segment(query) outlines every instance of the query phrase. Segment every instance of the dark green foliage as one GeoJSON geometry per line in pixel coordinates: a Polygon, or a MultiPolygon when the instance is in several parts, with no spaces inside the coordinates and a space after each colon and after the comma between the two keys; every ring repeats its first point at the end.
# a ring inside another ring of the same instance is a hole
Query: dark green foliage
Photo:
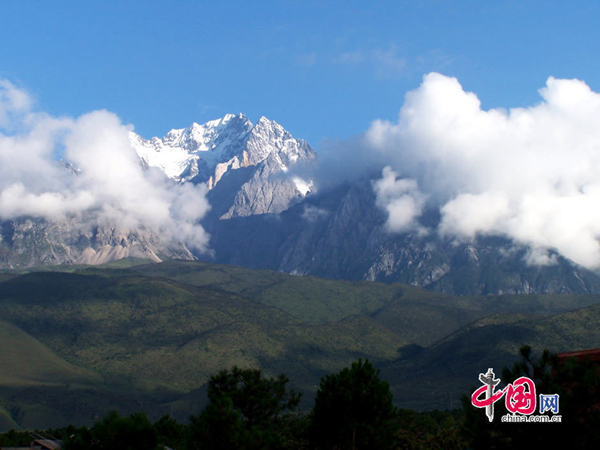
{"type": "Polygon", "coordinates": [[[163,415],[153,426],[158,438],[159,445],[166,446],[175,450],[185,450],[187,442],[187,428],[185,425],[181,424],[169,415],[163,415]]]}
{"type": "Polygon", "coordinates": [[[336,374],[326,375],[321,381],[315,402],[313,419],[312,436],[317,446],[322,449],[372,450],[393,448],[394,438],[393,422],[397,413],[392,401],[392,394],[387,382],[380,380],[379,373],[368,360],[364,361],[360,360],[351,364],[351,368],[345,368],[336,374]]]}
{"type": "MultiPolygon", "coordinates": [[[[165,415],[152,426],[145,413],[136,413],[124,418],[114,411],[97,421],[92,428],[70,426],[40,434],[64,440],[64,450],[149,450],[167,447],[179,450],[302,450],[329,449],[333,450],[390,449],[432,450],[540,448],[552,448],[567,438],[571,449],[597,448],[600,441],[600,380],[598,367],[586,361],[580,362],[572,359],[560,364],[556,356],[545,350],[538,359],[533,358],[531,348],[525,345],[520,351],[522,360],[502,372],[500,388],[524,375],[534,380],[537,394],[559,394],[562,423],[503,423],[500,417],[507,413],[503,401],[495,403],[495,419],[490,423],[482,410],[470,406],[470,397],[464,396],[464,410],[420,412],[405,409],[397,410],[392,404],[392,396],[388,383],[379,379],[379,372],[367,361],[358,360],[348,368],[322,378],[312,413],[296,413],[300,395],[286,388],[289,380],[284,375],[274,378],[264,377],[260,370],[235,368],[219,372],[210,378],[207,392],[209,403],[200,415],[191,417],[189,426],[181,424],[165,415]]],[[[28,446],[30,433],[12,431],[0,435],[0,446],[28,446]]]]}
{"type": "Polygon", "coordinates": [[[240,411],[242,419],[250,425],[259,425],[277,418],[282,411],[295,409],[298,405],[300,396],[293,391],[286,391],[286,384],[290,381],[283,373],[276,378],[269,378],[263,377],[259,369],[241,369],[235,366],[231,371],[223,370],[209,380],[208,395],[210,402],[216,402],[223,398],[231,398],[236,409],[240,411]]]}
{"type": "Polygon", "coordinates": [[[312,414],[307,412],[296,412],[286,414],[281,417],[278,432],[278,438],[281,443],[281,448],[292,450],[315,450],[311,443],[309,434],[312,421],[312,414]]]}
{"type": "Polygon", "coordinates": [[[400,409],[394,425],[397,440],[396,445],[398,449],[409,450],[459,450],[467,448],[467,443],[462,434],[461,428],[463,421],[463,414],[457,411],[449,412],[436,411],[424,413],[418,413],[412,410],[406,409],[400,409]]]}
{"type": "Polygon", "coordinates": [[[145,413],[137,413],[133,414],[128,417],[121,417],[116,411],[112,411],[95,423],[93,427],[89,430],[85,429],[80,433],[68,438],[64,444],[64,450],[152,450],[157,449],[158,445],[157,433],[145,413]]]}
{"type": "MultiPolygon", "coordinates": [[[[231,401],[228,406],[229,410],[221,410],[212,403],[206,411],[207,416],[210,410],[213,420],[207,422],[203,416],[193,417],[189,426],[179,423],[169,416],[164,416],[152,425],[157,437],[158,447],[154,442],[132,434],[132,422],[144,418],[144,414],[138,414],[127,417],[121,417],[113,412],[102,418],[91,428],[70,426],[63,428],[38,432],[43,435],[54,437],[63,441],[64,450],[91,450],[103,448],[128,449],[138,449],[143,445],[158,449],[166,447],[177,450],[199,449],[203,450],[220,449],[244,450],[249,449],[316,450],[309,438],[309,431],[313,415],[305,412],[286,413],[273,422],[270,430],[248,430],[246,425],[240,418],[231,401]],[[202,440],[202,433],[207,435],[214,433],[222,439],[202,440]],[[231,435],[223,439],[224,432],[231,435]]],[[[462,418],[459,412],[443,412],[437,411],[420,413],[410,410],[400,410],[392,425],[398,444],[392,449],[428,450],[441,449],[450,450],[467,448],[465,442],[461,437],[459,425],[462,418]]],[[[0,435],[0,445],[29,447],[31,433],[13,431],[0,435]]],[[[142,419],[142,427],[145,433],[149,435],[148,423],[142,419]]]]}
{"type": "Polygon", "coordinates": [[[31,441],[31,437],[29,432],[19,431],[12,429],[7,432],[0,435],[0,448],[7,447],[28,447],[31,441]]]}
{"type": "Polygon", "coordinates": [[[190,430],[188,448],[193,449],[230,450],[234,450],[238,448],[247,440],[247,432],[241,420],[239,411],[234,408],[233,401],[229,398],[225,397],[220,399],[216,402],[209,403],[202,413],[198,416],[194,416],[190,417],[190,430]]]}
{"type": "Polygon", "coordinates": [[[210,378],[208,389],[209,404],[198,417],[191,417],[189,448],[224,450],[245,449],[273,449],[284,448],[280,433],[281,414],[287,411],[293,411],[299,405],[300,395],[286,388],[289,379],[283,374],[276,378],[263,377],[261,371],[256,369],[242,369],[235,367],[231,370],[224,370],[210,378]]]}

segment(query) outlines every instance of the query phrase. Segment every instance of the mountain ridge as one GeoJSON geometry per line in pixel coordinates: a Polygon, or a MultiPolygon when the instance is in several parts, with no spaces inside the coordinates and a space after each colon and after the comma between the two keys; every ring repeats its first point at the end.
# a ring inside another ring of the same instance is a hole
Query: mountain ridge
{"type": "MultiPolygon", "coordinates": [[[[157,262],[173,258],[202,260],[254,268],[263,268],[301,275],[314,275],[331,278],[405,283],[453,294],[600,293],[600,276],[553,252],[547,265],[533,265],[528,262],[529,249],[501,236],[478,236],[469,241],[454,241],[435,232],[440,216],[426,210],[420,218],[428,233],[412,231],[393,234],[387,226],[387,213],[379,206],[371,179],[366,178],[315,188],[310,177],[304,179],[297,174],[316,166],[317,155],[307,142],[294,137],[276,122],[262,117],[254,124],[243,114],[229,114],[219,119],[169,131],[165,137],[147,140],[129,131],[129,140],[143,168],[168,180],[174,186],[187,183],[207,185],[206,199],[211,206],[199,223],[210,235],[207,254],[192,250],[182,242],[167,242],[158,233],[143,229],[129,229],[83,220],[67,220],[57,224],[27,217],[0,222],[0,267],[14,268],[53,264],[102,263],[126,257],[146,258],[157,262]]],[[[79,170],[67,162],[61,162],[73,177],[78,176],[79,170]]],[[[187,203],[182,208],[205,207],[187,203]]]]}
{"type": "MultiPolygon", "coordinates": [[[[208,258],[200,256],[201,260],[247,267],[268,269],[301,275],[313,275],[336,279],[381,281],[387,283],[400,282],[452,294],[468,295],[473,294],[496,295],[507,294],[600,293],[600,276],[556,254],[552,265],[532,265],[527,261],[528,249],[500,236],[483,236],[469,242],[456,242],[440,237],[434,232],[424,235],[417,233],[390,233],[386,226],[387,215],[378,206],[369,179],[312,194],[274,217],[267,215],[256,215],[204,222],[211,236],[210,246],[215,250],[214,257],[208,258]]],[[[434,228],[436,216],[424,220],[431,220],[434,228]]]]}
{"type": "Polygon", "coordinates": [[[277,164],[276,170],[286,172],[290,166],[299,161],[309,162],[314,160],[315,154],[311,147],[303,140],[297,140],[279,124],[261,116],[255,125],[241,113],[237,115],[227,114],[222,118],[210,121],[200,125],[194,122],[187,128],[170,130],[162,139],[155,137],[147,140],[133,132],[128,133],[130,141],[145,166],[159,168],[170,178],[177,181],[206,182],[209,190],[214,188],[228,170],[257,165],[271,156],[277,164]]]}

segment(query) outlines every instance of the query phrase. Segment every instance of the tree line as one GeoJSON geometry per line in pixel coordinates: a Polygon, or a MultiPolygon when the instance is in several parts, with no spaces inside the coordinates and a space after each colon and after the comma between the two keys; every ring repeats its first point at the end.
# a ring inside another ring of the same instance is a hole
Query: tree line
{"type": "MultiPolygon", "coordinates": [[[[498,419],[490,423],[482,410],[472,407],[469,396],[462,397],[462,409],[421,413],[395,407],[389,384],[380,378],[380,372],[368,361],[359,360],[337,373],[324,376],[321,380],[312,411],[298,411],[301,395],[288,387],[289,380],[283,373],[277,377],[267,377],[259,370],[234,367],[211,376],[208,385],[208,404],[200,414],[191,417],[187,425],[165,415],[153,424],[144,412],[121,417],[115,410],[96,421],[92,427],[70,427],[47,431],[63,441],[63,450],[148,450],[169,448],[175,450],[373,450],[426,449],[494,449],[523,448],[535,445],[554,445],[568,435],[571,448],[597,448],[600,443],[600,374],[596,366],[588,362],[569,361],[560,365],[556,357],[545,350],[538,359],[533,358],[530,346],[520,349],[521,361],[502,371],[503,380],[509,383],[524,375],[534,380],[538,391],[560,394],[562,424],[502,423],[498,418],[507,412],[497,403],[498,419]]],[[[13,431],[0,435],[0,446],[29,446],[28,433],[13,431]]]]}

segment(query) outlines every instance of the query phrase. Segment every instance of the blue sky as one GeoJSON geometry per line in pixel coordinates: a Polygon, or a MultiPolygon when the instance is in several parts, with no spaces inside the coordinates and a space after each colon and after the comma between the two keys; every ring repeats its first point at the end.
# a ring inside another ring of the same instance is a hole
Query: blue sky
{"type": "Polygon", "coordinates": [[[341,139],[364,131],[375,118],[395,120],[406,92],[419,86],[424,74],[433,71],[457,77],[465,89],[476,92],[485,108],[533,105],[541,100],[536,90],[544,86],[548,76],[583,79],[595,91],[600,90],[600,2],[594,1],[338,1],[124,1],[70,2],[56,0],[52,2],[30,1],[3,2],[0,18],[0,75],[32,93],[40,109],[52,114],[76,116],[102,107],[114,112],[144,136],[164,135],[168,130],[242,111],[253,120],[264,115],[281,123],[297,137],[304,138],[318,148],[324,138],[341,139]]]}

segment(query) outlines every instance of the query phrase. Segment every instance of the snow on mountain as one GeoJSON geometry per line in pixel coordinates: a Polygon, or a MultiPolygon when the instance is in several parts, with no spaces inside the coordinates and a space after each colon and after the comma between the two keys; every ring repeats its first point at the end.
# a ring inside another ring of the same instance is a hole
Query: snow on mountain
{"type": "MultiPolygon", "coordinates": [[[[218,225],[225,219],[280,213],[305,198],[312,188],[312,183],[299,177],[291,167],[300,162],[311,163],[315,158],[314,150],[304,141],[296,139],[280,125],[263,117],[255,124],[242,114],[228,116],[202,124],[193,123],[189,128],[171,130],[165,137],[146,140],[133,132],[129,134],[130,141],[144,166],[158,168],[176,182],[206,183],[210,190],[207,197],[212,209],[203,219],[202,226],[216,233],[218,225]]],[[[69,264],[74,263],[97,264],[127,257],[147,258],[156,261],[166,258],[195,259],[184,243],[163,241],[160,234],[144,228],[130,229],[108,224],[99,225],[95,222],[96,218],[92,215],[54,222],[26,217],[15,220],[0,222],[0,268],[26,267],[48,264],[69,264]]],[[[71,162],[61,160],[56,163],[76,177],[84,172],[71,162]]],[[[188,208],[197,208],[202,206],[190,204],[188,208]]]]}
{"type": "MultiPolygon", "coordinates": [[[[214,188],[226,172],[245,167],[256,166],[270,158],[276,165],[270,164],[274,172],[286,172],[291,165],[301,161],[311,162],[315,156],[313,149],[303,140],[297,140],[279,124],[262,116],[255,125],[245,116],[241,114],[235,115],[229,114],[221,118],[201,125],[194,123],[188,128],[172,130],[162,139],[156,137],[147,140],[132,132],[129,139],[145,166],[160,168],[169,177],[177,181],[206,182],[210,190],[214,188]]],[[[301,195],[306,195],[310,183],[302,180],[296,184],[301,195]]]]}

